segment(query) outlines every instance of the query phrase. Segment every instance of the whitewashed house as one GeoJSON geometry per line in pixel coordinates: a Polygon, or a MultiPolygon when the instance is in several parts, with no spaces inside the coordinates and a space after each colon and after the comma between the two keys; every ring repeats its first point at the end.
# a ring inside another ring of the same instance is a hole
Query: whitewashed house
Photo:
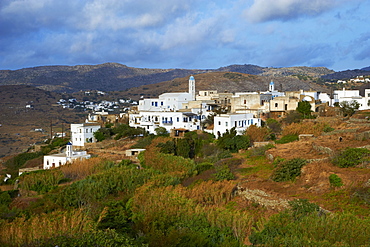
{"type": "Polygon", "coordinates": [[[334,93],[334,98],[332,104],[339,103],[346,101],[352,103],[350,102],[357,101],[360,105],[359,110],[366,110],[370,109],[370,89],[365,89],[365,95],[363,98],[360,94],[359,90],[347,90],[344,88],[341,90],[335,90],[334,93]]]}
{"type": "Polygon", "coordinates": [[[200,129],[200,125],[199,116],[191,111],[187,112],[178,111],[174,112],[149,112],[151,111],[146,112],[142,111],[142,112],[135,114],[130,114],[129,119],[129,125],[132,127],[141,127],[150,133],[155,134],[155,129],[159,127],[165,127],[168,133],[173,129],[182,128],[187,129],[191,131],[200,129]]]}
{"type": "Polygon", "coordinates": [[[235,127],[235,131],[236,129],[238,135],[242,135],[250,125],[255,125],[259,127],[261,126],[261,119],[259,118],[255,118],[253,114],[251,113],[247,113],[245,114],[222,114],[214,117],[214,124],[213,133],[217,138],[227,131],[229,131],[233,128],[235,127]]]}
{"type": "Polygon", "coordinates": [[[59,167],[66,164],[67,163],[71,163],[76,160],[88,159],[92,156],[85,151],[73,151],[73,146],[71,142],[70,142],[66,145],[66,149],[65,153],[54,154],[50,155],[45,155],[43,161],[43,169],[49,169],[57,167],[59,167]]]}
{"type": "Polygon", "coordinates": [[[100,124],[94,123],[85,123],[81,124],[71,124],[71,139],[74,145],[80,147],[84,147],[85,143],[95,143],[96,141],[94,134],[96,131],[100,129],[100,124]]]}

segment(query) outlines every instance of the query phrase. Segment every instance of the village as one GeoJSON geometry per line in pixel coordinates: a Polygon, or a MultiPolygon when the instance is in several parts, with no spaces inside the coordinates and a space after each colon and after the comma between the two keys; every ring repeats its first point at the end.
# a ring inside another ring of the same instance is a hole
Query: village
{"type": "MultiPolygon", "coordinates": [[[[188,83],[188,92],[163,93],[157,98],[143,98],[138,102],[121,100],[117,102],[104,101],[97,104],[90,102],[79,103],[76,99],[59,100],[59,104],[63,107],[74,107],[83,105],[92,111],[88,116],[85,123],[71,124],[71,139],[63,153],[44,155],[43,169],[48,169],[60,166],[78,159],[86,159],[91,157],[86,151],[86,145],[98,142],[94,135],[105,123],[119,123],[126,122],[130,127],[143,129],[150,134],[156,134],[157,128],[163,128],[173,137],[180,137],[190,131],[202,131],[213,134],[217,139],[232,129],[236,130],[237,135],[241,135],[252,125],[260,127],[267,118],[281,119],[291,112],[297,109],[299,102],[310,102],[312,114],[316,116],[330,116],[333,106],[338,105],[342,102],[358,102],[358,110],[365,110],[370,109],[370,89],[365,89],[365,95],[361,96],[359,90],[334,90],[332,98],[329,94],[315,91],[303,91],[280,92],[275,89],[275,84],[272,80],[267,87],[267,91],[259,92],[241,92],[231,93],[212,90],[196,92],[196,84],[194,76],[190,76],[188,83]],[[131,107],[118,111],[119,103],[129,103],[131,107]]],[[[129,157],[130,152],[137,152],[133,150],[128,150],[129,157]]]]}

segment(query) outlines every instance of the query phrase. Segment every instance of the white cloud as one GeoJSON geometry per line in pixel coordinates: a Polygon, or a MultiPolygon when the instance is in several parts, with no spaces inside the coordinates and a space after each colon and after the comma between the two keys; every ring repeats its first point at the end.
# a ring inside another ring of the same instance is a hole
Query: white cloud
{"type": "Polygon", "coordinates": [[[247,9],[244,13],[247,19],[253,22],[262,22],[274,20],[281,20],[285,21],[287,20],[294,19],[305,16],[315,16],[320,14],[334,7],[339,2],[335,0],[255,0],[251,7],[247,9]]]}

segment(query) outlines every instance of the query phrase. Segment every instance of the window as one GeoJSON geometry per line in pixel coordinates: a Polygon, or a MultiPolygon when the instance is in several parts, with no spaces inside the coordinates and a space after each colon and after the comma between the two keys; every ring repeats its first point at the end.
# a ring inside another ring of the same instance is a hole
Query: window
{"type": "Polygon", "coordinates": [[[275,103],[275,107],[278,107],[278,103],[275,103]]]}
{"type": "Polygon", "coordinates": [[[288,110],[288,104],[285,104],[285,110],[288,110]]]}
{"type": "Polygon", "coordinates": [[[248,101],[244,100],[244,104],[246,104],[246,102],[248,101]]]}
{"type": "Polygon", "coordinates": [[[225,122],[225,126],[228,127],[228,122],[225,122]]]}
{"type": "Polygon", "coordinates": [[[161,105],[162,107],[164,104],[162,100],[161,105]]]}
{"type": "Polygon", "coordinates": [[[177,122],[181,121],[180,120],[179,116],[178,118],[177,116],[177,122]]]}
{"type": "Polygon", "coordinates": [[[219,120],[218,125],[221,125],[221,121],[220,122],[219,120]]]}

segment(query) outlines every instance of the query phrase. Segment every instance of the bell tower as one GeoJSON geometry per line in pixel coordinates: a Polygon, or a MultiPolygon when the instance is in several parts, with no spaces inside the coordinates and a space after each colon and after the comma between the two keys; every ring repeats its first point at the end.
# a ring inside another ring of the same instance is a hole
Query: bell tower
{"type": "Polygon", "coordinates": [[[195,98],[195,80],[193,76],[190,76],[189,81],[189,94],[191,94],[191,100],[193,100],[194,102],[195,98]]]}
{"type": "Polygon", "coordinates": [[[68,157],[72,157],[73,154],[72,149],[72,143],[70,142],[68,142],[66,146],[66,156],[68,157]]]}

